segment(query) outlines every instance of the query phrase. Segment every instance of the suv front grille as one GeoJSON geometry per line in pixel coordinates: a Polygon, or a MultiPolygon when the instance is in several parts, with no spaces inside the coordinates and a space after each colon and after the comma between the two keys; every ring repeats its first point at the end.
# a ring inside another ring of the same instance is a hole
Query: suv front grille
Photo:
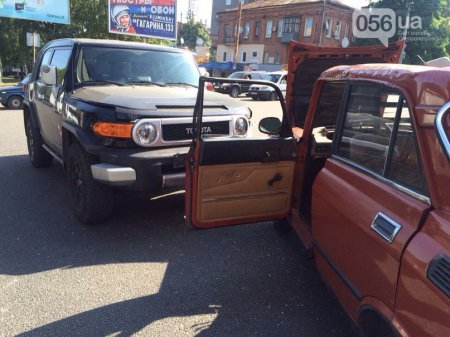
{"type": "MultiPolygon", "coordinates": [[[[162,125],[162,137],[164,141],[169,141],[188,140],[192,138],[192,123],[186,123],[184,124],[168,124],[162,125]]],[[[216,122],[206,122],[202,124],[202,133],[206,134],[229,135],[229,121],[218,121],[216,122]]]]}

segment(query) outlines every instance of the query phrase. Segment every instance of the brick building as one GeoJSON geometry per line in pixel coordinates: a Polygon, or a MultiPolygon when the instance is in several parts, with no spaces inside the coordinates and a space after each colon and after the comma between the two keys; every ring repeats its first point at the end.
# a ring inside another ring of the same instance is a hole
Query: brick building
{"type": "Polygon", "coordinates": [[[212,5],[211,21],[210,33],[212,41],[214,46],[217,46],[219,29],[219,18],[217,13],[233,9],[238,7],[239,3],[246,4],[250,2],[254,2],[256,0],[213,0],[212,5]]]}
{"type": "Polygon", "coordinates": [[[257,0],[242,5],[240,12],[239,6],[217,13],[219,29],[217,47],[217,62],[235,62],[236,50],[237,48],[237,57],[236,62],[250,67],[254,69],[267,70],[278,70],[287,64],[289,40],[294,40],[317,45],[338,47],[350,40],[352,35],[351,26],[353,8],[332,0],[257,0]],[[240,28],[239,38],[237,34],[240,16],[240,28]]]}

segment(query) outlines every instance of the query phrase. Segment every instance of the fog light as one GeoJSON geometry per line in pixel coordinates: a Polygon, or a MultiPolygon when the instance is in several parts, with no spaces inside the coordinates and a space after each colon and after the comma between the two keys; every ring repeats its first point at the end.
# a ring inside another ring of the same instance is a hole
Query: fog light
{"type": "Polygon", "coordinates": [[[155,126],[150,122],[147,121],[137,122],[133,130],[133,138],[136,143],[137,144],[143,146],[148,146],[152,144],[156,139],[157,137],[157,130],[155,126]]]}
{"type": "Polygon", "coordinates": [[[240,117],[235,121],[235,131],[236,135],[240,136],[244,136],[247,133],[248,129],[248,122],[246,118],[240,117]]]}

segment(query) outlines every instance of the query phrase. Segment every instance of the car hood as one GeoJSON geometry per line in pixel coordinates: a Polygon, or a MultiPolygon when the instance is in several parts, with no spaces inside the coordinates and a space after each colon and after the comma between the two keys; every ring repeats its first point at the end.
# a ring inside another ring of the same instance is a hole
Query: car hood
{"type": "Polygon", "coordinates": [[[0,87],[0,91],[3,92],[19,92],[23,91],[22,87],[20,86],[7,86],[3,87],[0,87]]]}
{"type": "MultiPolygon", "coordinates": [[[[76,89],[71,96],[74,99],[81,100],[88,103],[106,105],[115,107],[117,112],[131,113],[143,115],[154,116],[162,115],[166,116],[169,112],[171,117],[180,116],[191,116],[194,108],[197,96],[197,89],[192,87],[169,86],[165,87],[153,86],[131,85],[120,86],[110,85],[103,86],[87,86],[76,89]]],[[[247,108],[245,104],[239,101],[215,92],[205,91],[205,97],[204,106],[208,115],[239,114],[243,114],[243,108],[247,114],[247,108]]]]}

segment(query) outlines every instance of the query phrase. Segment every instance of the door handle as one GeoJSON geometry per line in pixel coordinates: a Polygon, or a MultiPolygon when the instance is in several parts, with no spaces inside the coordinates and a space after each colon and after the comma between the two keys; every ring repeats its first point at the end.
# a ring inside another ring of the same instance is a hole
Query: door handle
{"type": "Polygon", "coordinates": [[[390,243],[392,243],[395,237],[402,226],[398,223],[387,216],[383,212],[378,212],[374,218],[372,222],[371,227],[374,231],[390,243]]]}
{"type": "Polygon", "coordinates": [[[274,182],[279,181],[283,180],[282,179],[282,175],[280,173],[276,173],[271,179],[267,181],[267,184],[270,186],[272,186],[274,182]]]}

